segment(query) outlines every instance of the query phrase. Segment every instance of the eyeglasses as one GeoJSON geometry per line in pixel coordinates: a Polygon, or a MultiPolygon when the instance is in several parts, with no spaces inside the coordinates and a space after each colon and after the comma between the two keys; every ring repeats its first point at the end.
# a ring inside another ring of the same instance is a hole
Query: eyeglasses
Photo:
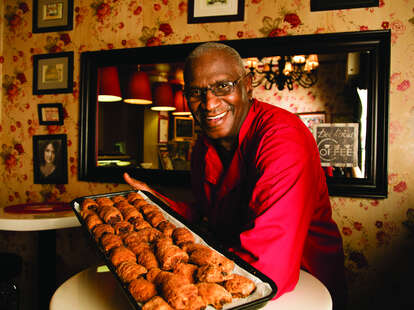
{"type": "Polygon", "coordinates": [[[209,89],[216,97],[224,96],[228,95],[234,91],[234,89],[241,80],[249,74],[246,74],[241,76],[237,79],[233,81],[220,81],[208,86],[203,88],[199,88],[195,87],[186,89],[185,91],[185,95],[189,103],[196,103],[202,100],[206,95],[209,89]]]}

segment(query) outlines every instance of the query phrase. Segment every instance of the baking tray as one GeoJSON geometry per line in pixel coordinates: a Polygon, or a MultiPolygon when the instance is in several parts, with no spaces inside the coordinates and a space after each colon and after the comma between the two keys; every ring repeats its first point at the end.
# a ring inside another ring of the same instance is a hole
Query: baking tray
{"type": "MultiPolygon", "coordinates": [[[[128,289],[127,285],[120,278],[116,272],[116,270],[109,257],[95,239],[92,233],[88,228],[85,221],[80,214],[80,207],[83,200],[87,198],[95,199],[101,197],[126,196],[132,192],[136,192],[142,195],[147,202],[156,205],[164,214],[166,218],[178,227],[186,227],[193,233],[198,243],[206,244],[221,254],[234,261],[235,265],[234,272],[245,276],[253,280],[256,285],[256,290],[249,296],[245,298],[234,298],[232,302],[224,305],[222,310],[242,310],[247,309],[252,310],[264,307],[277,293],[277,287],[274,281],[246,262],[233,253],[224,248],[221,244],[213,240],[199,229],[198,227],[187,221],[179,214],[170,208],[163,202],[155,196],[148,192],[131,190],[129,191],[124,191],[85,196],[72,200],[70,204],[82,227],[88,238],[103,259],[108,268],[114,275],[131,305],[137,310],[141,310],[141,304],[135,301],[128,289]]],[[[214,310],[215,308],[207,305],[206,310],[214,310]]]]}

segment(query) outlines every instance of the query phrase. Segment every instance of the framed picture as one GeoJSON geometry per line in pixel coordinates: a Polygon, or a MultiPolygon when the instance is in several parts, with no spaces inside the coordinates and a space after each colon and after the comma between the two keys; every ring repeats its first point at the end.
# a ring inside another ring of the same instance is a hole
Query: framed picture
{"type": "Polygon", "coordinates": [[[169,153],[168,146],[166,145],[160,145],[158,148],[159,158],[161,165],[162,169],[165,170],[174,170],[174,168],[172,160],[169,153]]]}
{"type": "Polygon", "coordinates": [[[318,147],[322,167],[328,167],[332,166],[339,167],[358,167],[358,151],[359,123],[326,123],[324,124],[319,124],[315,125],[313,133],[318,147]]]}
{"type": "Polygon", "coordinates": [[[63,107],[61,103],[52,103],[48,104],[38,104],[38,110],[39,124],[42,125],[63,125],[63,107]]]}
{"type": "Polygon", "coordinates": [[[169,119],[161,116],[159,118],[158,138],[158,142],[161,143],[168,143],[169,133],[169,119]]]}
{"type": "Polygon", "coordinates": [[[194,119],[191,117],[175,117],[174,120],[174,140],[177,141],[181,141],[192,140],[194,136],[194,119]]]}
{"type": "Polygon", "coordinates": [[[313,133],[313,129],[315,124],[318,124],[325,123],[326,113],[323,111],[319,112],[311,112],[297,113],[298,117],[302,120],[312,133],[313,133]]]}
{"type": "Polygon", "coordinates": [[[34,33],[53,32],[69,30],[73,30],[73,14],[74,0],[33,0],[33,21],[32,32],[34,33]]]}
{"type": "Polygon", "coordinates": [[[311,0],[311,11],[337,10],[342,9],[360,8],[365,7],[378,7],[379,5],[379,0],[311,0]]]}
{"type": "Polygon", "coordinates": [[[244,0],[188,0],[188,24],[201,23],[223,22],[232,21],[244,21],[244,0]]]}
{"type": "Polygon", "coordinates": [[[61,53],[33,55],[33,62],[34,67],[33,72],[33,94],[44,94],[67,93],[71,93],[73,90],[73,52],[63,52],[61,53]]]}
{"type": "Polygon", "coordinates": [[[59,135],[37,135],[33,136],[33,153],[34,175],[34,184],[67,184],[68,180],[67,171],[67,136],[63,134],[59,135]]]}

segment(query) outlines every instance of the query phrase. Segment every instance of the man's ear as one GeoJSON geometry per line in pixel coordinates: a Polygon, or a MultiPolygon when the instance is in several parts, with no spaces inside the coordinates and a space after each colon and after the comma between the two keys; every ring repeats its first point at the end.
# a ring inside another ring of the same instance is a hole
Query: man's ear
{"type": "Polygon", "coordinates": [[[250,100],[253,96],[253,84],[252,86],[253,81],[253,77],[251,73],[248,73],[245,78],[245,85],[246,91],[248,95],[248,96],[250,100]]]}

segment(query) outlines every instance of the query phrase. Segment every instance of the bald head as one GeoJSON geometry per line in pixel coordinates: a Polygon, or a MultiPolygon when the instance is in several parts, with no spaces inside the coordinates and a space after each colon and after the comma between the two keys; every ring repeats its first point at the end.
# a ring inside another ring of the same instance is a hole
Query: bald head
{"type": "Polygon", "coordinates": [[[187,85],[191,76],[191,69],[193,64],[195,60],[207,54],[212,53],[222,54],[223,56],[228,57],[233,60],[235,65],[236,65],[236,69],[240,75],[243,75],[245,72],[243,60],[237,51],[231,47],[227,45],[221,43],[213,42],[208,42],[202,44],[198,46],[190,53],[186,59],[184,69],[184,80],[187,85]]]}

